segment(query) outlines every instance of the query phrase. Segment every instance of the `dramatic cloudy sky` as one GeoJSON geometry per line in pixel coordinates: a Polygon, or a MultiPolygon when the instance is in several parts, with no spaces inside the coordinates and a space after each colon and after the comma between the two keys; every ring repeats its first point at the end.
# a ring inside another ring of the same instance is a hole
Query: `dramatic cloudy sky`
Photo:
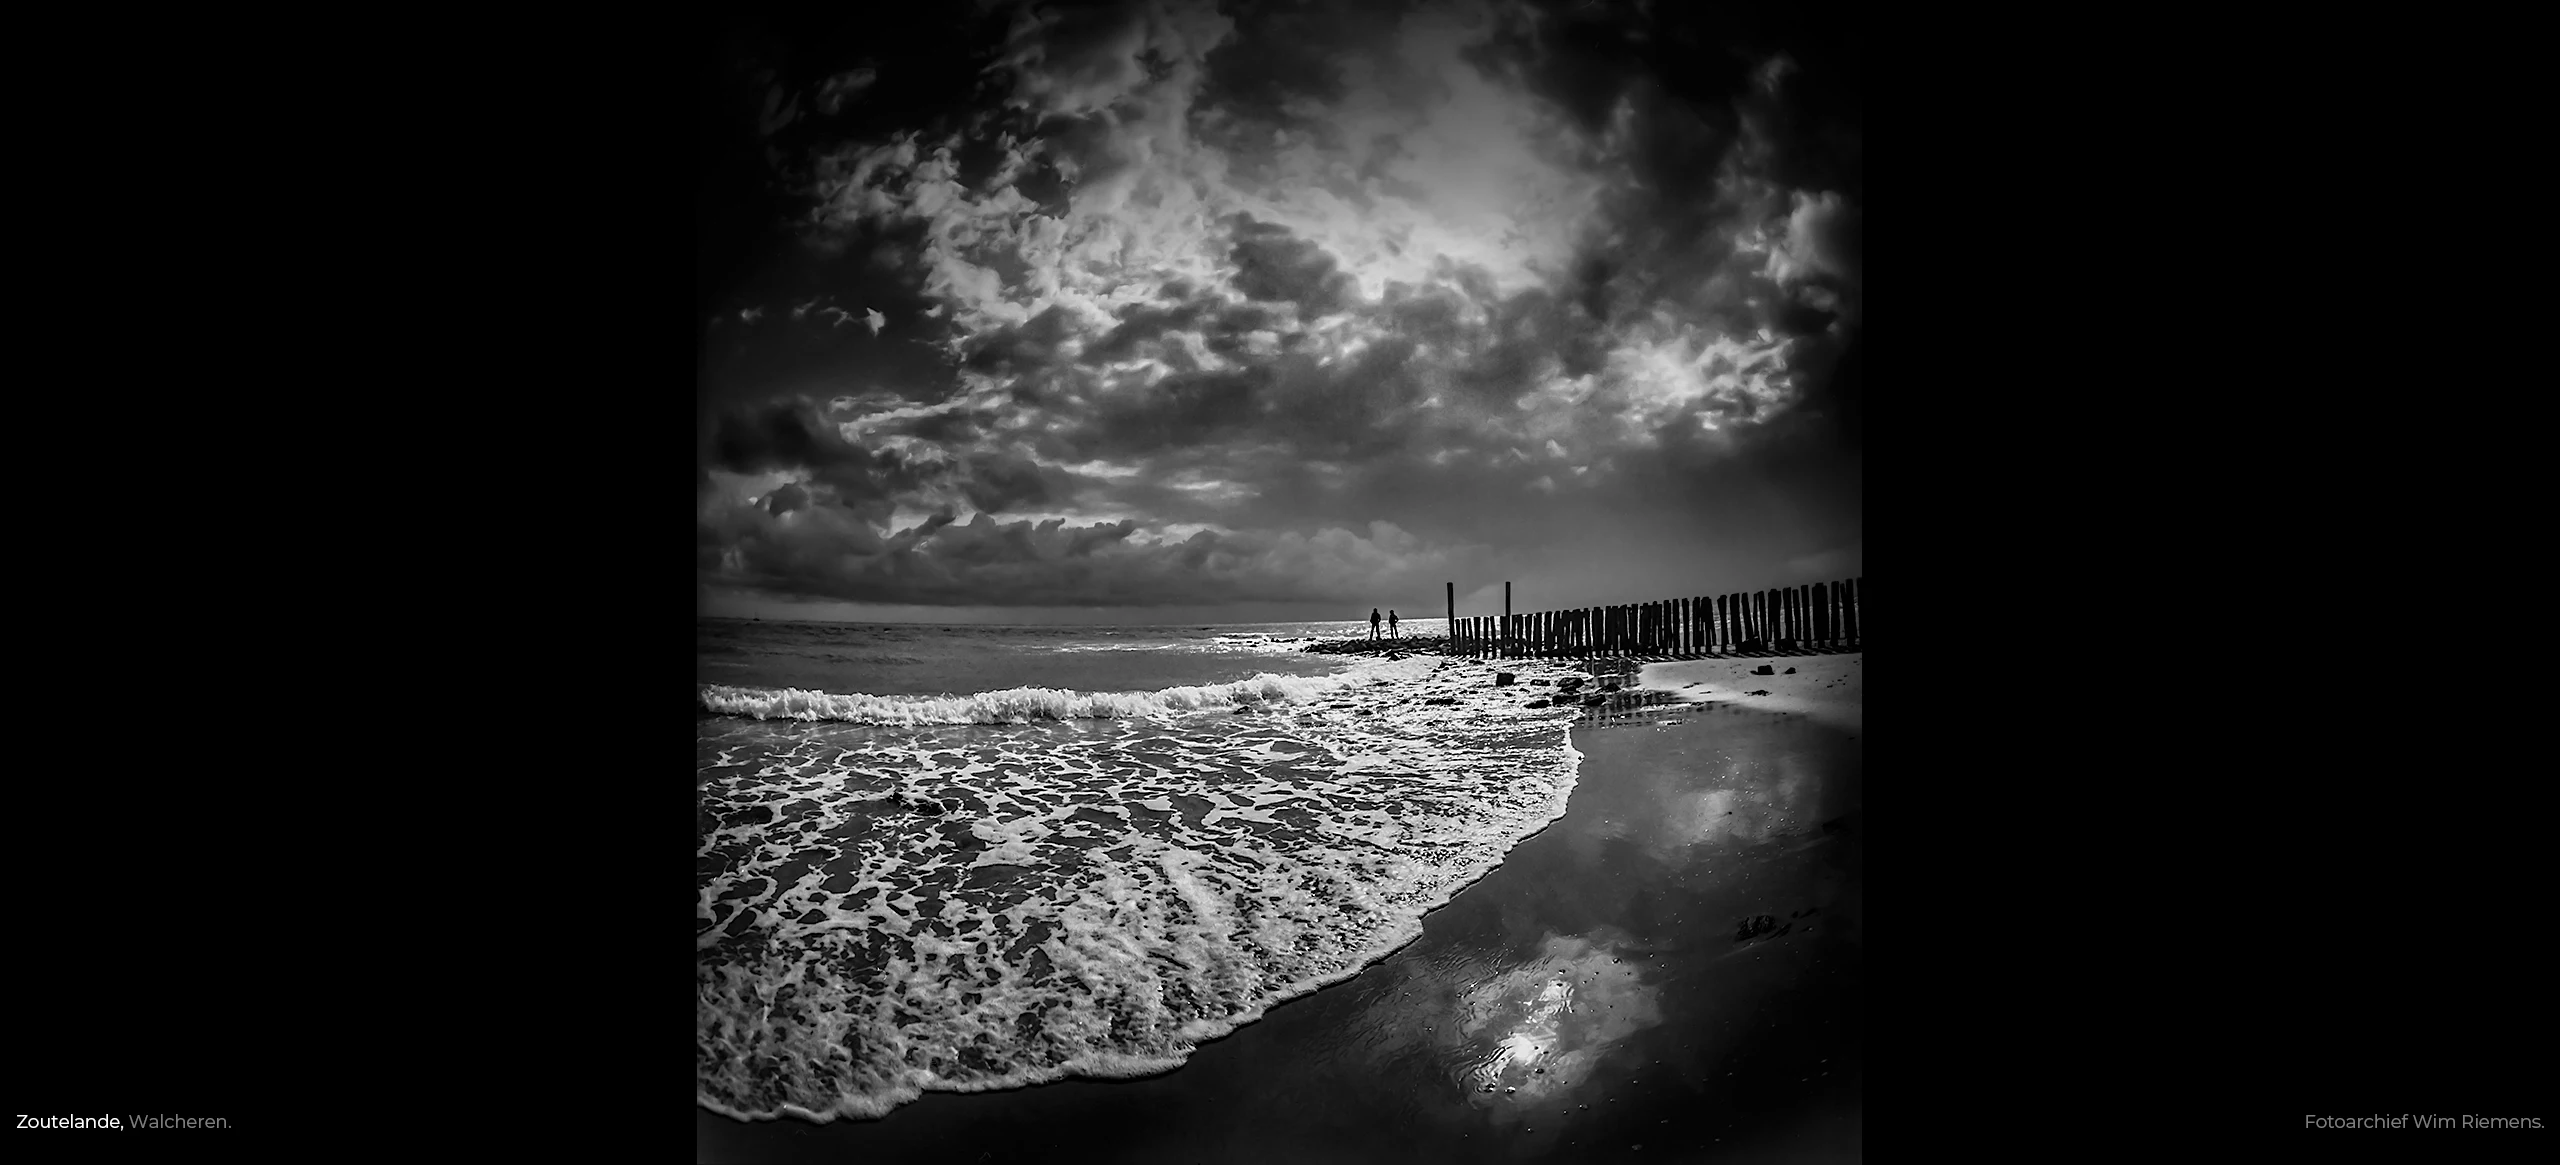
{"type": "Polygon", "coordinates": [[[882,24],[883,6],[846,5],[834,23],[737,25],[706,36],[699,153],[697,559],[702,611],[953,621],[1168,621],[1364,617],[1372,605],[1433,617],[1455,581],[1463,614],[1498,609],[1506,578],[1523,610],[1817,581],[1861,573],[1861,98],[1855,30],[1820,8],[1649,3],[1204,3],[1182,0],[1067,6],[937,0],[882,24]]]}

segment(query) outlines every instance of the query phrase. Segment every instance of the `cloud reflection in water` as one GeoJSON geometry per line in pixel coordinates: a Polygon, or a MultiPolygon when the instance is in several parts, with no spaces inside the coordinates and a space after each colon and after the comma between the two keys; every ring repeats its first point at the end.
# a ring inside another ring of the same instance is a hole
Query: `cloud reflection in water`
{"type": "Polygon", "coordinates": [[[1475,986],[1459,999],[1459,1029],[1476,1051],[1466,1078],[1472,1103],[1502,1109],[1560,1098],[1585,1082],[1608,1051],[1633,1032],[1662,1022],[1654,988],[1642,982],[1637,967],[1623,959],[1618,942],[1548,933],[1539,957],[1475,986]]]}

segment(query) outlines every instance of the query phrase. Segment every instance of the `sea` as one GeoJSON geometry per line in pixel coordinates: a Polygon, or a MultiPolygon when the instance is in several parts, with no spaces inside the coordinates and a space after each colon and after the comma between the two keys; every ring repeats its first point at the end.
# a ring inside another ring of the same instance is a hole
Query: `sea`
{"type": "Polygon", "coordinates": [[[1308,643],[1368,635],[1366,622],[1102,627],[879,625],[701,618],[697,625],[697,1100],[736,1118],[877,1118],[929,1091],[975,1092],[1075,1077],[1136,1077],[1177,1069],[1196,1046],[1260,1018],[1273,1005],[1349,978],[1420,936],[1423,916],[1499,865],[1510,848],[1562,816],[1578,772],[1571,703],[1549,704],[1561,663],[1306,653],[1308,643]]]}

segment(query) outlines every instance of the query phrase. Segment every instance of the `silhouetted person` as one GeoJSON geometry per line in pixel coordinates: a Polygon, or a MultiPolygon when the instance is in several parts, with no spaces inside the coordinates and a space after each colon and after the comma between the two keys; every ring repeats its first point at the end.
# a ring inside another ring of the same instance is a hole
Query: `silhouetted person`
{"type": "Polygon", "coordinates": [[[1373,608],[1370,620],[1372,628],[1372,641],[1378,639],[1380,634],[1379,629],[1381,621],[1381,616],[1378,610],[1373,608]]]}
{"type": "Polygon", "coordinates": [[[1387,614],[1387,624],[1390,638],[1398,637],[1397,630],[1397,615],[1391,608],[1387,614]]]}

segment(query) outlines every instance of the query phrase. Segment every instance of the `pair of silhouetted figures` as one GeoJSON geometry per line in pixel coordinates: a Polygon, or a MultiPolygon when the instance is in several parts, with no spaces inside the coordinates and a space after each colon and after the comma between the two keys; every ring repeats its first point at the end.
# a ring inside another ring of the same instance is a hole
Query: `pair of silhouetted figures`
{"type": "MultiPolygon", "coordinates": [[[[1385,613],[1385,623],[1387,634],[1391,637],[1397,637],[1397,617],[1394,611],[1390,610],[1385,613]]],[[[1373,609],[1370,619],[1373,640],[1380,637],[1379,627],[1381,620],[1380,615],[1377,609],[1373,609]]]]}

